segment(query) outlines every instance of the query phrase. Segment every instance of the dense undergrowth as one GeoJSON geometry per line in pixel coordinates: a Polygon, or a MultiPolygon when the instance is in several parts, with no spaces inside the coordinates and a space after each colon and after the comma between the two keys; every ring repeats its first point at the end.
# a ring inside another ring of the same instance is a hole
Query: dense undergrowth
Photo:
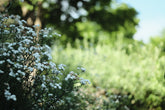
{"type": "MultiPolygon", "coordinates": [[[[52,53],[55,62],[59,62],[67,64],[69,67],[69,69],[74,69],[78,64],[86,68],[87,72],[81,76],[88,78],[92,84],[90,89],[85,90],[88,95],[93,93],[95,97],[104,97],[101,105],[99,106],[112,108],[112,100],[110,100],[105,104],[102,103],[115,95],[116,95],[115,100],[119,101],[118,97],[126,96],[126,98],[122,98],[125,100],[120,100],[121,105],[116,106],[115,110],[128,110],[127,107],[132,110],[133,109],[137,110],[141,109],[147,110],[145,109],[152,110],[163,110],[165,107],[165,83],[164,76],[165,66],[164,68],[165,62],[165,56],[162,55],[161,45],[158,47],[150,43],[148,44],[142,44],[134,40],[132,43],[125,45],[123,38],[116,40],[116,42],[112,44],[97,44],[96,46],[88,45],[88,43],[84,43],[84,45],[77,45],[77,48],[73,47],[68,43],[67,48],[62,48],[62,46],[57,46],[52,53]],[[125,103],[124,107],[121,103],[125,103]],[[94,92],[90,93],[91,89],[94,92]],[[102,94],[97,94],[100,93],[102,94]]],[[[94,107],[96,105],[90,105],[94,107]]]]}

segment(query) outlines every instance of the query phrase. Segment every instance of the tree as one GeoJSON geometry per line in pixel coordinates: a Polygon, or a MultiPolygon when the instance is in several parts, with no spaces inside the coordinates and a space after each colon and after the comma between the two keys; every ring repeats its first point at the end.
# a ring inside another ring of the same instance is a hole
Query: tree
{"type": "Polygon", "coordinates": [[[17,0],[13,4],[9,10],[9,13],[18,13],[22,16],[24,20],[27,20],[28,24],[32,25],[37,23],[38,24],[42,25],[43,28],[47,25],[52,26],[59,30],[67,35],[68,40],[74,41],[77,37],[78,38],[82,39],[82,37],[79,33],[76,24],[78,22],[90,21],[95,22],[99,25],[100,25],[103,30],[110,32],[114,32],[118,31],[122,29],[124,34],[126,38],[132,38],[133,34],[136,32],[135,27],[138,23],[138,21],[136,17],[137,13],[135,9],[127,6],[126,4],[121,4],[118,6],[114,7],[113,5],[117,3],[112,0],[60,0],[25,0],[22,3],[17,0]],[[19,11],[14,11],[17,10],[19,11]]]}
{"type": "Polygon", "coordinates": [[[161,54],[164,55],[165,55],[165,29],[163,29],[160,35],[151,37],[150,39],[150,43],[156,47],[160,48],[161,50],[161,54]]]}

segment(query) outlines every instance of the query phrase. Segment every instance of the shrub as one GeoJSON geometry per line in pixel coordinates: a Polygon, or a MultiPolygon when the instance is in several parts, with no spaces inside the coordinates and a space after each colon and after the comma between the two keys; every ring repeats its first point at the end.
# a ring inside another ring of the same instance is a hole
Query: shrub
{"type": "Polygon", "coordinates": [[[20,21],[20,17],[12,15],[10,16],[4,15],[0,15],[0,58],[0,99],[1,105],[0,103],[0,108],[5,110],[14,109],[18,110],[27,109],[53,109],[53,110],[62,108],[67,109],[76,109],[81,108],[86,106],[77,106],[78,104],[83,102],[81,96],[76,95],[79,87],[88,83],[88,80],[82,79],[84,78],[79,78],[78,74],[72,71],[68,73],[65,69],[65,65],[61,64],[57,65],[50,60],[52,59],[51,52],[51,48],[44,42],[52,36],[49,36],[50,29],[42,29],[38,32],[36,32],[38,26],[29,27],[25,26],[27,21],[21,20],[20,21]]]}
{"type": "Polygon", "coordinates": [[[134,41],[132,44],[122,45],[124,44],[122,39],[118,39],[114,44],[107,44],[101,45],[99,44],[94,47],[85,47],[79,45],[80,48],[73,48],[69,45],[67,48],[61,49],[61,47],[55,49],[53,53],[57,62],[65,62],[65,64],[69,65],[71,69],[74,69],[74,65],[81,65],[89,71],[85,72],[91,74],[84,74],[84,78],[85,77],[91,81],[94,87],[98,87],[105,88],[109,92],[115,94],[129,94],[130,97],[135,97],[129,101],[139,109],[139,107],[146,109],[155,109],[164,108],[165,98],[164,100],[165,94],[165,90],[164,83],[165,85],[164,75],[165,67],[164,69],[165,62],[164,64],[165,57],[161,55],[161,48],[153,45],[153,44],[142,44],[134,41]]]}

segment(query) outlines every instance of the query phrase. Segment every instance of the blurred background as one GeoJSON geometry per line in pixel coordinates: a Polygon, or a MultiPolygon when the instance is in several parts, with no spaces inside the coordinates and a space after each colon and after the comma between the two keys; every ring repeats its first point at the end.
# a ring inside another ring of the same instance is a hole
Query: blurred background
{"type": "Polygon", "coordinates": [[[119,110],[165,110],[165,79],[164,81],[165,68],[165,12],[164,14],[165,6],[164,8],[165,1],[161,0],[120,0],[14,0],[0,0],[0,11],[4,13],[21,15],[22,19],[26,20],[29,26],[36,24],[39,24],[41,28],[52,28],[52,38],[46,40],[47,44],[52,47],[53,61],[57,64],[63,63],[63,64],[67,65],[68,72],[72,70],[77,71],[77,67],[80,66],[86,68],[86,72],[81,76],[90,79],[91,83],[88,87],[81,89],[90,96],[85,100],[90,100],[93,102],[87,107],[90,109],[98,109],[101,105],[106,110],[110,109],[119,110]],[[55,36],[54,34],[60,34],[60,37],[55,36]]]}
{"type": "Polygon", "coordinates": [[[160,34],[163,30],[165,27],[165,12],[164,14],[165,6],[164,8],[165,1],[160,0],[154,1],[156,0],[144,0],[146,1],[140,0],[122,0],[118,2],[122,2],[126,3],[131,6],[135,8],[138,12],[138,18],[140,19],[139,26],[135,35],[134,34],[134,38],[138,40],[142,40],[146,43],[149,42],[149,38],[151,37],[160,35],[160,34]]]}

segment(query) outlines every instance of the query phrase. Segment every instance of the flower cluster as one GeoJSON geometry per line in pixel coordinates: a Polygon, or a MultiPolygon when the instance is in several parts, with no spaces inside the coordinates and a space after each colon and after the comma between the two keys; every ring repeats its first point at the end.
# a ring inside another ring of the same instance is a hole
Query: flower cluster
{"type": "MultiPolygon", "coordinates": [[[[0,20],[1,18],[0,25],[0,80],[1,80],[0,84],[1,88],[0,93],[1,98],[0,101],[6,103],[6,105],[0,105],[2,109],[9,105],[13,105],[12,107],[6,109],[18,109],[17,105],[21,105],[20,100],[24,100],[29,101],[32,109],[37,109],[41,108],[42,109],[46,108],[48,109],[52,107],[57,108],[65,103],[64,97],[71,93],[74,89],[74,82],[78,81],[83,84],[86,84],[87,80],[80,79],[74,72],[67,73],[69,74],[65,76],[63,74],[64,72],[66,75],[65,69],[65,65],[61,64],[57,66],[55,63],[51,62],[52,57],[51,54],[51,49],[43,40],[47,37],[53,37],[49,33],[51,29],[41,29],[37,34],[35,30],[37,26],[30,27],[26,27],[26,21],[20,20],[20,16],[10,15],[12,16],[0,15],[0,20]],[[22,93],[18,92],[22,91],[22,93]]],[[[85,72],[85,68],[81,68],[82,72],[85,72]]],[[[21,102],[24,104],[26,102],[21,102]]],[[[18,107],[22,109],[21,106],[18,107]]]]}

